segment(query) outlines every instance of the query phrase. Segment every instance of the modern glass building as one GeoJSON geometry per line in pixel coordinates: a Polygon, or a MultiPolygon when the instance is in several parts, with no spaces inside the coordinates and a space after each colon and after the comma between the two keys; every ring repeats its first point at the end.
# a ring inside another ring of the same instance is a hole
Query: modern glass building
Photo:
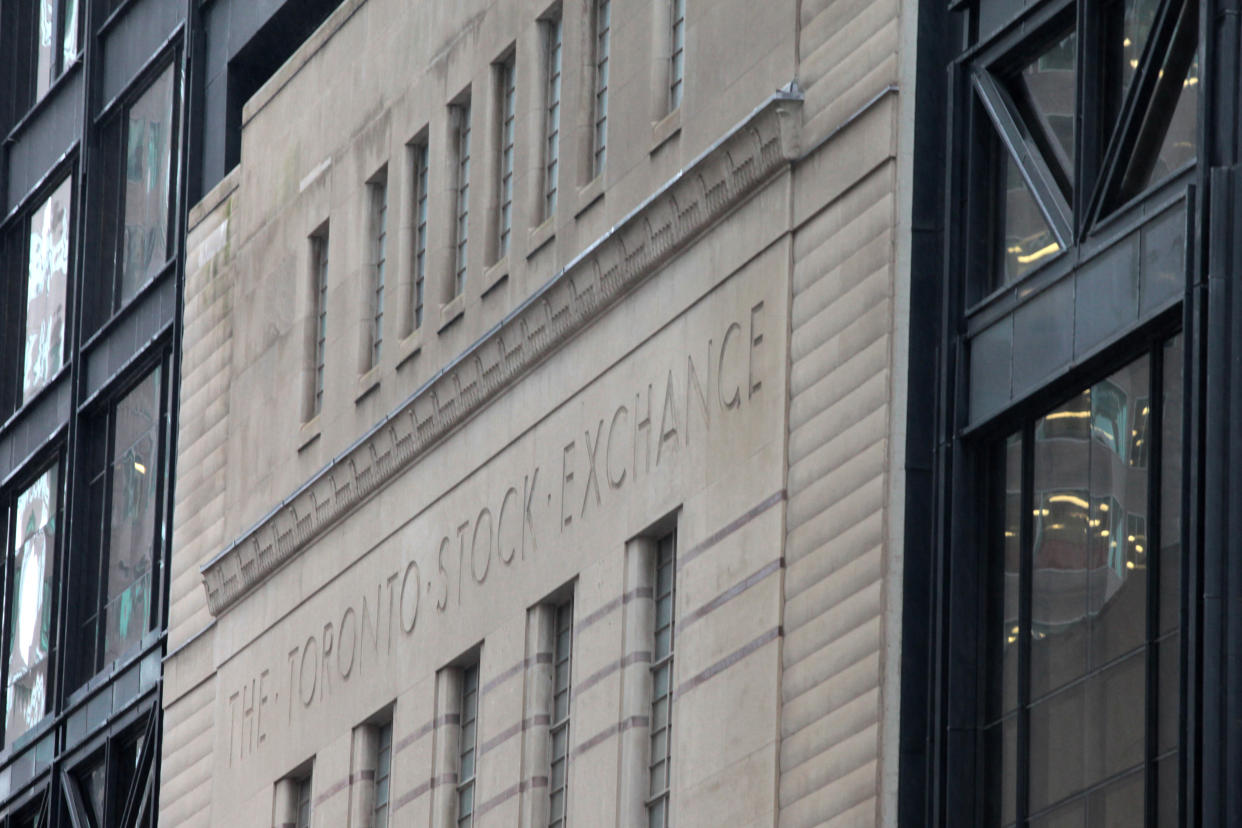
{"type": "Polygon", "coordinates": [[[1242,555],[1232,529],[1237,511],[1238,270],[1237,19],[1229,4],[1180,0],[1033,2],[978,0],[929,11],[921,44],[933,88],[944,77],[943,100],[926,118],[944,129],[945,145],[925,143],[920,186],[943,206],[923,253],[927,272],[939,274],[939,302],[914,310],[914,324],[937,330],[938,362],[926,419],[934,436],[925,488],[927,549],[908,548],[904,596],[902,809],[907,825],[1229,825],[1241,809],[1242,555]]]}

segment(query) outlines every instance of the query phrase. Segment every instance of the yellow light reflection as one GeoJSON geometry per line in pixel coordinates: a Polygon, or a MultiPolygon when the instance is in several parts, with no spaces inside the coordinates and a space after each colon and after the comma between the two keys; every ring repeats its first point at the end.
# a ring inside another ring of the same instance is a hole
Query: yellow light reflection
{"type": "Polygon", "coordinates": [[[1084,499],[1073,495],[1065,494],[1059,494],[1048,497],[1049,502],[1063,503],[1069,503],[1085,509],[1089,507],[1088,502],[1084,499]]]}
{"type": "Polygon", "coordinates": [[[1086,418],[1090,417],[1090,411],[1056,411],[1045,415],[1045,420],[1050,420],[1068,418],[1086,418]]]}
{"type": "Polygon", "coordinates": [[[147,470],[145,466],[139,462],[134,462],[133,466],[136,471],[141,474],[145,475],[147,470]]]}
{"type": "Polygon", "coordinates": [[[1015,258],[1019,264],[1028,264],[1060,251],[1058,242],[1052,242],[1044,247],[1029,254],[1025,255],[1019,255],[1015,258]]]}

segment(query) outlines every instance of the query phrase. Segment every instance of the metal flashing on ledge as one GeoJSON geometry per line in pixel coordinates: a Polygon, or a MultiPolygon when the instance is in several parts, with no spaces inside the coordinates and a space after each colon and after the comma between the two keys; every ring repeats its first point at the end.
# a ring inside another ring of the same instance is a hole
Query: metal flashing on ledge
{"type": "Polygon", "coordinates": [[[445,437],[602,314],[622,296],[647,279],[709,227],[744,201],[772,176],[798,158],[801,97],[795,88],[776,92],[718,141],[454,360],[438,372],[400,406],[200,569],[211,614],[218,616],[438,444],[445,437]]]}

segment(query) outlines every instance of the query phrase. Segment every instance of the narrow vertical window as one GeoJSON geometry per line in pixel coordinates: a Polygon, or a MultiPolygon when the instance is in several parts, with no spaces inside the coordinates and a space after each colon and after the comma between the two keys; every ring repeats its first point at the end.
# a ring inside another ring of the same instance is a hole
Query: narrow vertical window
{"type": "Polygon", "coordinates": [[[414,147],[413,153],[414,187],[413,185],[415,226],[414,231],[413,280],[412,297],[413,301],[411,330],[415,330],[421,327],[423,320],[427,246],[428,184],[428,147],[425,143],[414,147]]]}
{"type": "Polygon", "coordinates": [[[59,495],[57,469],[53,466],[42,474],[18,496],[13,523],[16,531],[8,564],[8,578],[12,586],[8,623],[4,747],[8,747],[44,717],[51,697],[49,655],[53,618],[53,595],[56,552],[57,515],[59,495]]]}
{"type": "Polygon", "coordinates": [[[549,828],[563,828],[567,818],[567,800],[571,687],[571,664],[573,605],[571,600],[556,608],[554,650],[554,678],[550,733],[549,828]]]}
{"type": "Polygon", "coordinates": [[[559,165],[559,138],[562,64],[562,21],[559,16],[544,23],[547,53],[547,66],[545,130],[544,183],[543,219],[551,218],[555,213],[557,198],[557,177],[559,165]]]}
{"type": "Polygon", "coordinates": [[[610,51],[610,0],[596,0],[594,20],[595,25],[594,60],[595,75],[592,178],[601,175],[605,166],[607,143],[607,121],[610,51]]]}
{"type": "Polygon", "coordinates": [[[512,220],[515,129],[516,75],[515,58],[511,56],[498,66],[498,86],[500,93],[500,123],[498,168],[499,172],[499,207],[497,217],[497,261],[508,253],[510,240],[512,220]]]}
{"type": "Polygon", "coordinates": [[[69,261],[72,180],[65,180],[30,219],[27,261],[27,282],[22,393],[22,402],[27,402],[47,383],[63,364],[66,312],[65,308],[69,261]]]}
{"type": "Polygon", "coordinates": [[[310,828],[312,811],[312,776],[308,774],[297,782],[296,828],[310,828]]]}
{"type": "Polygon", "coordinates": [[[669,803],[672,721],[673,639],[675,590],[674,577],[674,535],[669,535],[659,541],[655,562],[654,595],[654,644],[652,654],[652,711],[650,725],[649,775],[650,779],[648,804],[649,828],[666,828],[669,824],[669,803]]]}
{"type": "Polygon", "coordinates": [[[369,367],[373,368],[379,365],[382,353],[386,248],[387,204],[387,187],[386,174],[382,174],[379,178],[369,186],[371,201],[371,274],[370,297],[371,322],[369,367]]]}
{"type": "Polygon", "coordinates": [[[312,377],[307,420],[311,419],[319,414],[322,409],[324,390],[324,376],[326,357],[326,334],[329,234],[325,229],[311,238],[311,264],[313,311],[312,377]]]}
{"type": "Polygon", "coordinates": [[[374,780],[374,800],[371,823],[371,828],[387,828],[388,822],[392,744],[392,724],[390,720],[378,730],[378,749],[374,780]]]}
{"type": "Polygon", "coordinates": [[[685,20],[685,0],[671,0],[671,52],[669,68],[669,112],[675,110],[680,106],[683,94],[684,78],[685,20]]]}
{"type": "Polygon", "coordinates": [[[668,59],[668,112],[682,105],[682,90],[686,68],[686,0],[672,0],[672,51],[668,59]]]}
{"type": "Polygon", "coordinates": [[[473,825],[476,762],[477,718],[479,668],[478,663],[462,668],[460,728],[459,766],[457,789],[457,828],[473,825]]]}
{"type": "Polygon", "coordinates": [[[467,269],[468,240],[471,104],[468,98],[452,107],[455,130],[457,162],[455,196],[455,267],[453,289],[453,297],[459,296],[464,292],[467,269]]]}

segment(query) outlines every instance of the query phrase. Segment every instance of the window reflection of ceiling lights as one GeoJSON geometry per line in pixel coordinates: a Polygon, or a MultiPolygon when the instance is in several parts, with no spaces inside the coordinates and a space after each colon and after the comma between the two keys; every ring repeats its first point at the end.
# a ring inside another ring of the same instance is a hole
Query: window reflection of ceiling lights
{"type": "Polygon", "coordinates": [[[1028,264],[1055,253],[1060,249],[1058,243],[1054,241],[1042,248],[1026,255],[1020,255],[1016,257],[1018,263],[1023,264],[1028,264]]]}
{"type": "Polygon", "coordinates": [[[1085,509],[1089,507],[1088,502],[1084,499],[1073,495],[1065,494],[1052,495],[1048,498],[1049,502],[1060,503],[1069,503],[1085,509]]]}
{"type": "Polygon", "coordinates": [[[145,475],[147,470],[145,466],[139,462],[134,462],[133,466],[136,471],[140,474],[145,475]]]}
{"type": "Polygon", "coordinates": [[[1066,418],[1086,418],[1091,416],[1091,412],[1087,411],[1057,411],[1045,415],[1045,420],[1050,420],[1066,418]]]}

